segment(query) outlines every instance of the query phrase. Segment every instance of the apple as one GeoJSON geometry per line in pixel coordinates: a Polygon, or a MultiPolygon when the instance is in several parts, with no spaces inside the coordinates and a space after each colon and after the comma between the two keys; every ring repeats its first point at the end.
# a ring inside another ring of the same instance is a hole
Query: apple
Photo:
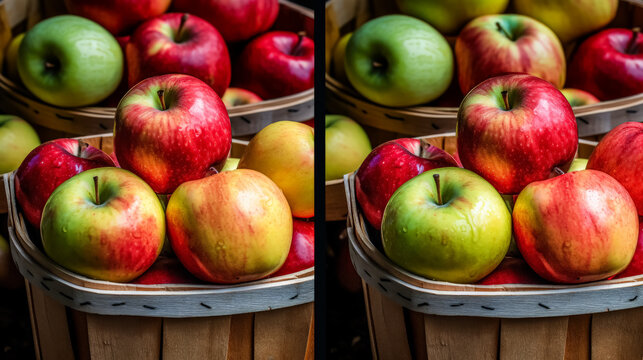
{"type": "Polygon", "coordinates": [[[341,179],[343,175],[357,170],[363,161],[372,149],[369,138],[364,130],[358,123],[347,117],[342,115],[325,115],[325,180],[341,179]]]}
{"type": "Polygon", "coordinates": [[[301,123],[305,124],[313,128],[314,128],[314,117],[313,119],[305,120],[307,121],[302,121],[301,123]]]}
{"type": "Polygon", "coordinates": [[[643,93],[643,36],[639,36],[639,28],[633,30],[613,28],[604,30],[583,41],[574,54],[569,66],[567,86],[587,91],[604,101],[643,93]]]}
{"type": "Polygon", "coordinates": [[[66,181],[54,190],[44,207],[40,232],[45,253],[55,262],[68,269],[82,275],[101,280],[120,282],[129,282],[144,273],[154,262],[160,253],[164,242],[166,228],[163,208],[155,193],[144,181],[132,173],[122,169],[110,167],[87,170],[66,181]]]}
{"type": "Polygon", "coordinates": [[[117,87],[121,79],[123,71],[123,55],[118,43],[110,33],[93,21],[73,15],[59,15],[41,21],[27,32],[19,47],[18,60],[19,75],[25,87],[41,100],[53,105],[63,107],[79,107],[97,103],[108,97],[117,87]]]}
{"type": "Polygon", "coordinates": [[[6,76],[10,79],[15,83],[21,83],[20,76],[18,70],[18,53],[20,45],[26,33],[23,32],[13,37],[6,50],[4,62],[6,76]]]}
{"type": "Polygon", "coordinates": [[[581,158],[575,158],[572,162],[572,163],[570,167],[567,172],[572,172],[576,171],[585,170],[587,166],[588,160],[589,159],[581,158]]]}
{"type": "Polygon", "coordinates": [[[223,39],[217,30],[206,21],[194,15],[174,13],[169,13],[151,19],[140,25],[132,35],[126,49],[129,88],[141,81],[152,76],[175,73],[187,74],[196,77],[205,82],[215,90],[219,97],[223,96],[230,83],[231,75],[230,59],[227,47],[223,39]]]}
{"type": "Polygon", "coordinates": [[[333,77],[342,83],[349,84],[344,65],[346,51],[346,47],[353,33],[349,32],[341,37],[337,42],[333,48],[332,53],[332,71],[333,77]]]}
{"type": "Polygon", "coordinates": [[[180,74],[167,74],[146,79],[136,85],[124,96],[116,110],[114,133],[114,150],[121,167],[133,172],[145,180],[157,193],[170,194],[183,182],[198,179],[207,175],[211,167],[220,170],[224,164],[231,148],[231,124],[224,104],[208,84],[192,76],[180,74]]]}
{"type": "Polygon", "coordinates": [[[287,257],[282,267],[272,275],[274,277],[293,273],[310,268],[314,266],[314,221],[304,221],[297,219],[293,219],[293,236],[291,246],[287,257]]]}
{"type": "Polygon", "coordinates": [[[622,272],[618,274],[615,278],[622,278],[639,275],[643,274],[643,223],[639,218],[639,231],[638,240],[635,252],[633,257],[626,269],[622,272]]]}
{"type": "Polygon", "coordinates": [[[279,186],[288,200],[293,216],[301,218],[309,218],[314,216],[314,129],[301,123],[290,121],[280,121],[271,124],[264,128],[251,139],[238,165],[239,169],[250,169],[258,171],[267,176],[279,186]]]}
{"type": "Polygon", "coordinates": [[[608,174],[620,182],[627,190],[634,201],[639,215],[643,215],[643,188],[640,184],[643,174],[643,132],[643,124],[636,122],[626,122],[611,130],[599,143],[590,156],[587,165],[587,169],[599,170],[608,174]]]}
{"type": "Polygon", "coordinates": [[[375,229],[380,230],[384,210],[392,195],[399,187],[410,179],[426,171],[443,167],[458,167],[456,160],[443,150],[420,140],[411,138],[402,138],[383,143],[375,148],[362,163],[357,171],[355,176],[356,198],[367,220],[375,229]]]}
{"type": "Polygon", "coordinates": [[[593,95],[586,91],[578,89],[570,88],[565,88],[560,91],[565,97],[568,101],[572,107],[593,104],[601,101],[593,95]]]}
{"type": "Polygon", "coordinates": [[[168,284],[198,284],[202,282],[187,271],[176,258],[170,257],[166,257],[161,255],[148,270],[139,277],[132,281],[131,283],[145,285],[168,284]]]}
{"type": "Polygon", "coordinates": [[[221,170],[221,172],[225,171],[229,171],[237,169],[240,159],[238,158],[227,158],[225,162],[223,167],[221,170]]]}
{"type": "Polygon", "coordinates": [[[558,283],[581,283],[605,279],[620,272],[625,269],[633,257],[639,232],[639,222],[635,205],[625,188],[609,175],[595,170],[582,170],[531,183],[525,187],[516,200],[513,212],[513,222],[517,245],[525,260],[536,273],[547,280],[558,283]]]}
{"type": "Polygon", "coordinates": [[[238,62],[235,66],[237,86],[251,91],[264,99],[271,99],[290,95],[314,88],[314,42],[302,33],[297,34],[284,31],[271,31],[255,38],[243,49],[238,62]]]}
{"type": "Polygon", "coordinates": [[[0,150],[0,174],[9,172],[18,168],[26,156],[35,148],[40,145],[40,141],[38,135],[30,124],[24,120],[16,116],[10,115],[0,115],[0,150]]]}
{"type": "Polygon", "coordinates": [[[69,13],[87,18],[100,24],[111,33],[116,36],[130,33],[137,25],[145,20],[161,15],[170,7],[171,0],[106,0],[102,1],[88,0],[65,0],[65,4],[69,13]]]}
{"type": "Polygon", "coordinates": [[[469,170],[452,167],[429,170],[411,179],[397,189],[384,210],[381,229],[383,249],[387,257],[404,269],[430,279],[459,283],[475,283],[495,269],[502,260],[507,252],[511,238],[511,216],[501,196],[486,180],[469,170]]]}
{"type": "MultiPolygon", "coordinates": [[[[126,93],[129,89],[128,82],[128,74],[126,60],[124,57],[123,66],[123,75],[120,82],[115,91],[102,102],[98,105],[108,107],[116,107],[121,99],[126,93]]],[[[126,51],[127,44],[131,36],[128,35],[124,36],[115,37],[124,55],[126,51]]]]}
{"type": "Polygon", "coordinates": [[[492,78],[484,81],[468,93],[461,105],[457,115],[457,151],[464,167],[477,173],[486,179],[502,194],[517,194],[528,184],[534,181],[547,179],[555,167],[567,170],[575,156],[578,144],[577,123],[570,105],[560,91],[548,82],[536,77],[524,74],[510,74],[492,78]]]}
{"type": "Polygon", "coordinates": [[[455,45],[455,55],[457,63],[459,85],[463,94],[467,94],[472,88],[484,80],[491,77],[507,73],[526,73],[544,79],[558,88],[562,88],[565,82],[566,61],[562,46],[556,35],[546,26],[538,21],[525,16],[512,14],[480,16],[466,25],[457,37],[455,45]]]}
{"type": "Polygon", "coordinates": [[[171,196],[166,213],[168,231],[173,251],[181,262],[194,276],[205,281],[229,284],[260,279],[268,276],[277,271],[285,262],[291,245],[293,228],[291,215],[287,200],[277,185],[264,175],[256,171],[245,169],[239,169],[220,173],[201,179],[186,182],[180,185],[171,196]]]}
{"type": "Polygon", "coordinates": [[[251,104],[263,101],[260,97],[250,91],[244,89],[231,87],[226,90],[224,94],[221,98],[227,108],[243,105],[251,104]]]}
{"type": "Polygon", "coordinates": [[[506,257],[495,270],[477,283],[479,285],[493,285],[516,284],[542,284],[547,283],[535,273],[523,259],[511,257],[506,257]]]}
{"type": "Polygon", "coordinates": [[[437,98],[447,90],[453,75],[453,53],[446,39],[430,25],[418,19],[403,15],[387,15],[368,21],[353,34],[346,47],[345,70],[350,82],[360,94],[372,101],[385,106],[399,107],[417,105],[429,102],[437,98]]]}
{"type": "Polygon", "coordinates": [[[402,13],[413,16],[425,21],[433,26],[439,31],[444,34],[455,34],[468,22],[473,19],[483,15],[496,14],[503,13],[508,4],[508,0],[434,0],[397,0],[398,7],[402,13]]]}
{"type": "Polygon", "coordinates": [[[520,14],[526,15],[543,23],[554,31],[562,42],[566,43],[583,35],[590,33],[607,25],[615,17],[619,0],[584,0],[580,1],[572,0],[514,0],[513,5],[516,12],[520,14]]]}
{"type": "Polygon", "coordinates": [[[109,156],[112,160],[114,164],[114,166],[119,168],[121,167],[116,157],[115,152],[113,152],[109,154],[109,156]]]}
{"type": "Polygon", "coordinates": [[[70,178],[86,170],[102,167],[114,167],[114,161],[102,151],[79,140],[73,139],[57,139],[45,143],[37,147],[29,153],[15,173],[15,184],[16,198],[28,222],[38,228],[40,227],[42,210],[53,191],[61,184],[70,178]]]}
{"type": "Polygon", "coordinates": [[[0,288],[5,289],[16,289],[24,286],[24,279],[14,264],[11,254],[8,242],[1,234],[0,236],[0,288]]]}
{"type": "Polygon", "coordinates": [[[201,16],[219,30],[226,42],[235,42],[243,40],[247,40],[270,29],[277,17],[279,10],[279,4],[278,0],[237,0],[233,1],[225,0],[173,0],[173,10],[179,12],[185,12],[201,16]]]}

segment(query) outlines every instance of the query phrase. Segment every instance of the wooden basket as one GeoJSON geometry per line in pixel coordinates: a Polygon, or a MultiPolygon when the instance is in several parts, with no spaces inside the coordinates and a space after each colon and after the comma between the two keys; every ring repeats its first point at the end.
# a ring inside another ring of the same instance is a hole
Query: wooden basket
{"type": "MultiPolygon", "coordinates": [[[[60,108],[45,103],[36,98],[23,87],[0,74],[0,106],[3,111],[19,116],[35,125],[45,140],[58,137],[65,137],[103,133],[114,128],[115,107],[60,108]]],[[[258,103],[238,106],[228,109],[232,127],[232,136],[237,137],[251,135],[273,122],[282,120],[305,121],[314,117],[314,88],[292,95],[258,103]]],[[[34,26],[40,16],[37,0],[0,0],[0,48],[4,49],[8,38],[3,43],[1,34],[6,34],[18,28],[22,29],[34,26]]],[[[273,28],[298,31],[305,30],[310,37],[314,37],[314,15],[312,11],[285,0],[280,0],[280,13],[273,28]]],[[[53,6],[49,2],[43,6],[53,6]]]]}
{"type": "MultiPolygon", "coordinates": [[[[313,328],[314,268],[287,275],[234,285],[187,284],[141,285],[116,283],[91,279],[71,272],[53,263],[32,241],[30,231],[15,200],[14,173],[4,175],[5,189],[9,206],[9,232],[12,255],[19,270],[26,280],[36,353],[39,359],[122,359],[129,358],[152,359],[175,359],[227,358],[232,359],[311,358],[313,349],[313,328]]],[[[113,147],[111,134],[83,138],[84,141],[109,153],[113,147]]],[[[240,157],[248,142],[233,140],[231,157],[240,157]]]]}
{"type": "MultiPolygon", "coordinates": [[[[595,359],[642,359],[643,353],[643,275],[571,286],[555,285],[465,285],[430,280],[410,273],[394,264],[377,249],[371,240],[379,235],[364,219],[355,197],[354,173],[345,175],[345,190],[349,207],[348,228],[351,260],[362,280],[374,358],[389,359],[465,359],[469,358],[536,359],[595,359]]],[[[424,138],[430,143],[452,153],[455,149],[455,135],[451,133],[424,138]]],[[[597,143],[581,140],[579,146],[579,156],[588,157],[597,143]]]]}
{"type": "Polygon", "coordinates": [[[343,179],[337,179],[335,180],[329,180],[325,182],[325,207],[326,221],[338,221],[345,220],[348,212],[346,202],[346,198],[344,188],[344,183],[343,179]]]}
{"type": "MultiPolygon", "coordinates": [[[[455,131],[457,107],[418,106],[401,108],[389,108],[374,103],[357,93],[350,85],[341,83],[329,75],[330,58],[333,47],[341,35],[352,31],[374,17],[397,11],[393,2],[381,0],[332,0],[326,3],[326,68],[325,80],[326,90],[326,105],[330,112],[346,115],[375,130],[376,135],[371,139],[374,145],[399,137],[420,136],[455,131]]],[[[586,137],[603,134],[622,123],[629,121],[641,121],[640,113],[643,112],[643,93],[634,96],[572,108],[577,118],[579,136],[586,137]]],[[[608,27],[630,27],[643,25],[643,4],[637,0],[620,0],[617,16],[608,27]]],[[[573,47],[573,43],[566,53],[570,54],[573,47]]],[[[453,45],[454,37],[447,38],[453,45]]]]}

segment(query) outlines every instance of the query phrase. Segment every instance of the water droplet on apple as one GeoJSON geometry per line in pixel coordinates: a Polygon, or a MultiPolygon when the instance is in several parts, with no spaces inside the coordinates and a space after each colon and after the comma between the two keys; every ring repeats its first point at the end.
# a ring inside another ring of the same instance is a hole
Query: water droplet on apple
{"type": "Polygon", "coordinates": [[[402,230],[405,234],[407,232],[407,228],[405,227],[404,226],[402,230]]]}
{"type": "Polygon", "coordinates": [[[567,241],[563,243],[563,249],[568,250],[571,248],[571,243],[568,241],[567,241]]]}
{"type": "Polygon", "coordinates": [[[67,232],[67,228],[63,226],[62,228],[62,232],[65,233],[67,232]]]}

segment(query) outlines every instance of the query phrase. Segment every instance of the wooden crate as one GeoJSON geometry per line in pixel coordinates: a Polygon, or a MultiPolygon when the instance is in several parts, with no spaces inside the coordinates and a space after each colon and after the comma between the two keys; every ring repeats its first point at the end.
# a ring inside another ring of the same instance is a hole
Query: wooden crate
{"type": "MultiPolygon", "coordinates": [[[[457,107],[442,107],[425,105],[400,108],[383,107],[364,98],[349,84],[344,84],[330,76],[330,59],[334,44],[343,34],[353,31],[372,18],[382,15],[398,12],[394,2],[383,0],[330,0],[326,5],[325,47],[327,64],[325,79],[326,93],[325,99],[327,108],[331,112],[348,116],[364,125],[374,146],[386,141],[401,137],[418,136],[455,131],[457,107]]],[[[640,115],[643,110],[643,93],[633,96],[572,108],[577,118],[579,137],[586,137],[603,134],[622,123],[629,121],[641,121],[640,115]]],[[[624,27],[643,26],[643,4],[637,0],[620,0],[617,16],[608,27],[624,27]]],[[[570,54],[576,44],[567,46],[566,53],[570,54]]],[[[446,38],[453,45],[455,36],[446,38]]]]}
{"type": "MultiPolygon", "coordinates": [[[[364,219],[355,197],[354,173],[344,177],[347,200],[349,206],[348,229],[351,260],[362,280],[373,355],[375,359],[609,359],[643,359],[643,275],[571,286],[561,285],[495,285],[491,286],[450,283],[430,280],[410,273],[394,264],[377,249],[372,240],[380,235],[364,219]]],[[[455,149],[455,135],[451,133],[424,138],[430,143],[452,153],[455,149]]],[[[597,143],[581,140],[579,147],[579,156],[588,157],[597,143]]]]}
{"type": "MultiPolygon", "coordinates": [[[[60,108],[45,103],[36,98],[25,88],[0,74],[0,108],[5,112],[17,115],[33,124],[39,133],[43,141],[55,138],[103,133],[114,128],[115,107],[106,107],[94,106],[78,108],[60,108]]],[[[284,120],[305,121],[314,117],[314,88],[293,95],[246,105],[237,106],[228,109],[232,127],[232,136],[239,137],[254,134],[272,122],[284,120]]],[[[36,0],[0,0],[0,49],[4,49],[10,40],[11,34],[31,28],[45,15],[59,13],[64,7],[61,0],[43,2],[36,0]]],[[[310,38],[314,37],[314,16],[312,11],[285,0],[280,0],[280,13],[273,28],[294,31],[305,31],[310,38]]]]}
{"type": "MultiPolygon", "coordinates": [[[[310,268],[296,273],[237,285],[185,284],[144,285],[115,283],[87,278],[71,272],[52,262],[40,249],[32,239],[34,232],[26,223],[15,200],[12,172],[4,175],[9,211],[9,233],[12,256],[21,274],[25,277],[37,359],[210,359],[313,359],[313,335],[314,268],[310,268]]],[[[99,136],[81,137],[84,141],[108,153],[114,150],[111,133],[99,136]]],[[[231,156],[240,157],[247,145],[246,141],[233,140],[231,156]]]]}

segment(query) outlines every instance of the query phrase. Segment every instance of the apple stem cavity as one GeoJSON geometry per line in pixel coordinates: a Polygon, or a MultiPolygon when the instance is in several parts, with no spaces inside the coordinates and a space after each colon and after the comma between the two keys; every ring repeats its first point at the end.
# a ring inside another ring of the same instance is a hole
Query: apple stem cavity
{"type": "Polygon", "coordinates": [[[167,110],[164,97],[164,91],[165,90],[161,89],[157,91],[157,94],[160,101],[161,106],[161,110],[167,110]]]}
{"type": "Polygon", "coordinates": [[[443,205],[440,186],[440,181],[439,174],[435,173],[437,174],[433,174],[433,177],[436,185],[438,201],[438,205],[443,205]]]}
{"type": "Polygon", "coordinates": [[[93,179],[94,183],[95,195],[96,205],[100,205],[100,199],[98,187],[98,176],[94,176],[93,179]]]}
{"type": "Polygon", "coordinates": [[[177,42],[181,42],[183,38],[182,35],[182,33],[184,26],[188,19],[189,15],[188,13],[184,13],[181,18],[179,27],[177,33],[177,42]]]}
{"type": "Polygon", "coordinates": [[[640,28],[635,26],[632,30],[632,36],[626,48],[626,53],[629,54],[634,54],[636,49],[636,44],[638,36],[640,32],[640,28]]]}
{"type": "Polygon", "coordinates": [[[508,91],[504,90],[506,91],[502,91],[501,93],[504,103],[505,109],[506,111],[510,110],[509,102],[508,97],[508,91]]]}
{"type": "Polygon", "coordinates": [[[506,37],[513,41],[515,39],[501,26],[500,22],[497,22],[495,23],[498,30],[499,31],[503,33],[506,37]]]}
{"type": "Polygon", "coordinates": [[[78,150],[78,154],[77,152],[76,156],[81,157],[83,152],[89,145],[89,144],[81,140],[78,140],[78,146],[79,144],[78,150]]]}

